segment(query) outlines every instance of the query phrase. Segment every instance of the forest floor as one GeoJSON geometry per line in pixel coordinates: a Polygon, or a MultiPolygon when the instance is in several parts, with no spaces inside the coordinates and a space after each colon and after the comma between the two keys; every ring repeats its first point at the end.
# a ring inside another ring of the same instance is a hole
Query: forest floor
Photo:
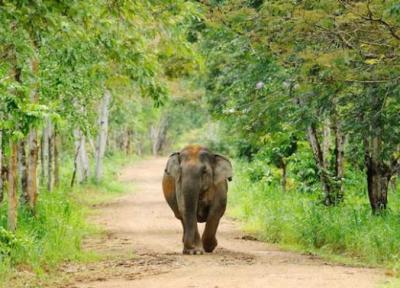
{"type": "Polygon", "coordinates": [[[166,287],[204,287],[208,288],[241,287],[305,287],[309,288],[318,287],[342,288],[349,287],[379,287],[387,281],[384,271],[377,269],[351,267],[328,263],[318,257],[283,251],[272,245],[258,241],[240,230],[240,224],[225,216],[221,222],[217,236],[219,245],[213,254],[190,256],[181,254],[181,224],[173,215],[165,201],[161,189],[161,179],[166,161],[164,158],[144,160],[126,168],[121,172],[120,180],[129,184],[132,191],[113,201],[96,207],[97,212],[93,219],[94,223],[103,227],[106,232],[100,237],[89,238],[85,242],[85,249],[92,250],[103,256],[102,260],[84,264],[65,264],[62,268],[63,279],[68,279],[60,287],[95,288],[166,287]]]}

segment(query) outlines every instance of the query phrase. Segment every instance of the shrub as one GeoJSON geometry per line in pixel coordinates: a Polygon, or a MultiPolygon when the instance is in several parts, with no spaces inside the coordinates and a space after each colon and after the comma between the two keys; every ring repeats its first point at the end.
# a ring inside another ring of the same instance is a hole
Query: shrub
{"type": "MultiPolygon", "coordinates": [[[[368,264],[395,267],[400,257],[400,223],[399,218],[400,214],[398,209],[388,210],[386,214],[381,216],[372,215],[365,190],[365,185],[360,180],[362,175],[355,173],[351,174],[345,185],[345,199],[343,203],[337,206],[329,207],[320,204],[319,193],[301,193],[293,190],[283,194],[278,184],[261,180],[252,180],[248,173],[253,169],[249,163],[235,163],[236,174],[229,200],[230,211],[233,216],[242,219],[249,230],[258,234],[263,240],[323,255],[338,255],[368,264]]],[[[398,194],[392,192],[390,196],[391,207],[398,207],[399,198],[398,194]]]]}

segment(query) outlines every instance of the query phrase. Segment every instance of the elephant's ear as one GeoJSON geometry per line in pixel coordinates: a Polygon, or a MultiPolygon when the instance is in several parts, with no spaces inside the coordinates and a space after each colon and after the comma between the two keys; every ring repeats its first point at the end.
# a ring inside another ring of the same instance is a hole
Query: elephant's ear
{"type": "Polygon", "coordinates": [[[224,180],[228,180],[231,181],[232,179],[232,167],[231,163],[226,157],[216,154],[215,155],[214,178],[214,183],[217,184],[224,180]]]}
{"type": "Polygon", "coordinates": [[[179,152],[176,152],[170,155],[165,169],[165,173],[175,178],[178,176],[180,168],[179,152]]]}

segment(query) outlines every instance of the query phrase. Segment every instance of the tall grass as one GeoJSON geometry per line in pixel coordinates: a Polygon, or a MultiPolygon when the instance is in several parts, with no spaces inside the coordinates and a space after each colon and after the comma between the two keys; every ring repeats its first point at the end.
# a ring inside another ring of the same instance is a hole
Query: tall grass
{"type": "Polygon", "coordinates": [[[362,175],[353,175],[352,179],[348,179],[345,186],[345,202],[335,207],[327,207],[321,204],[319,193],[299,192],[295,185],[288,192],[284,193],[276,181],[250,180],[251,165],[237,163],[236,168],[236,179],[230,193],[229,205],[231,215],[244,221],[246,229],[258,234],[261,239],[294,249],[332,257],[341,257],[341,261],[348,261],[361,263],[365,265],[377,265],[400,269],[400,223],[399,198],[398,193],[391,191],[389,198],[391,208],[382,216],[372,216],[362,175]]]}
{"type": "Polygon", "coordinates": [[[15,234],[6,230],[7,224],[7,202],[2,203],[0,207],[0,288],[11,277],[15,277],[17,271],[29,271],[40,276],[53,269],[60,263],[66,261],[80,261],[90,259],[93,255],[82,250],[82,241],[84,237],[95,232],[95,228],[87,223],[86,219],[92,205],[114,197],[125,190],[122,184],[117,181],[117,173],[122,166],[132,160],[121,155],[114,155],[105,159],[104,180],[100,183],[96,183],[91,178],[87,183],[70,188],[72,165],[71,161],[65,159],[62,171],[62,179],[60,187],[51,192],[41,189],[36,212],[34,217],[20,205],[18,217],[18,227],[15,234]]]}

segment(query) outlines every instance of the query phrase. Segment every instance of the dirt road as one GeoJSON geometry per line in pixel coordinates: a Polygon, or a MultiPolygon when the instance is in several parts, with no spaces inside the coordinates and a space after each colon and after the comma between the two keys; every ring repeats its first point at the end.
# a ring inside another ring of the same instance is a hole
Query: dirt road
{"type": "Polygon", "coordinates": [[[337,288],[376,287],[386,279],[382,272],[378,270],[330,265],[315,257],[282,251],[268,244],[252,240],[239,230],[237,223],[225,217],[220,226],[218,233],[219,246],[213,254],[190,256],[181,254],[181,225],[173,216],[163,198],[161,190],[161,179],[166,159],[154,159],[143,161],[124,170],[121,175],[121,180],[132,183],[132,192],[111,203],[100,207],[99,215],[95,221],[106,227],[107,235],[100,239],[90,239],[86,245],[88,249],[94,249],[101,253],[113,255],[110,259],[97,263],[83,265],[82,267],[66,268],[74,280],[69,287],[92,288],[102,287],[106,288],[161,287],[215,288],[236,287],[298,287],[305,288],[322,287],[337,288]]]}

